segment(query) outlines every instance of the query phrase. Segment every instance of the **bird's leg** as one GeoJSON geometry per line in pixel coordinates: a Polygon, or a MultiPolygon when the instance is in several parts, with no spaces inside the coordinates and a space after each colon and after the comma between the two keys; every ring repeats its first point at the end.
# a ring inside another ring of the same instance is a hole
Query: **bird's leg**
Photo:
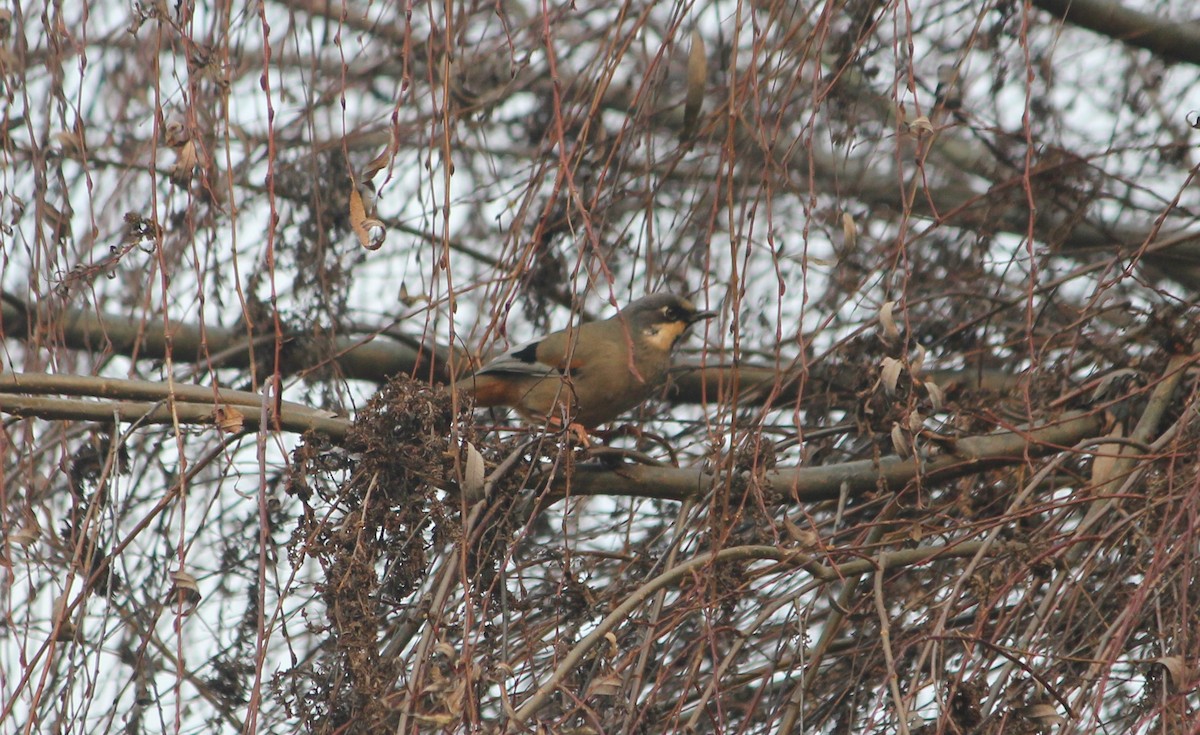
{"type": "MultiPolygon", "coordinates": [[[[586,428],[580,424],[575,422],[569,422],[566,426],[565,431],[569,442],[572,437],[585,449],[589,449],[591,445],[586,428]]],[[[548,428],[553,428],[556,430],[562,430],[563,424],[563,419],[558,416],[550,416],[546,422],[548,428]]]]}
{"type": "Polygon", "coordinates": [[[583,448],[587,450],[591,446],[586,428],[582,425],[578,423],[572,422],[567,427],[567,432],[568,436],[574,436],[583,448]]]}

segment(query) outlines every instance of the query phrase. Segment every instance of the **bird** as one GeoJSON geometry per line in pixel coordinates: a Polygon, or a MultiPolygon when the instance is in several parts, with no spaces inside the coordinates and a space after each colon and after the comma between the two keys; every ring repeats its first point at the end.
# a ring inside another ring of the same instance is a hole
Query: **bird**
{"type": "Polygon", "coordinates": [[[586,445],[586,431],[611,420],[645,401],[666,379],[672,350],[691,325],[717,316],[716,312],[699,310],[689,299],[670,293],[656,293],[632,302],[611,318],[586,323],[558,331],[496,357],[463,381],[467,393],[473,395],[475,407],[512,407],[528,422],[583,429],[578,435],[586,445]]]}

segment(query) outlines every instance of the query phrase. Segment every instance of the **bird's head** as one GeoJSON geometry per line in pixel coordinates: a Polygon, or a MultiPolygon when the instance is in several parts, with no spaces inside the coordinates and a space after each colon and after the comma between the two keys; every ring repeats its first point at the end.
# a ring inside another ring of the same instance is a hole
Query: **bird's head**
{"type": "Polygon", "coordinates": [[[688,327],[697,322],[716,317],[716,312],[698,310],[696,306],[686,298],[671,293],[660,293],[651,295],[631,303],[615,318],[627,320],[633,332],[642,336],[646,343],[657,349],[668,351],[672,348],[688,327]]]}

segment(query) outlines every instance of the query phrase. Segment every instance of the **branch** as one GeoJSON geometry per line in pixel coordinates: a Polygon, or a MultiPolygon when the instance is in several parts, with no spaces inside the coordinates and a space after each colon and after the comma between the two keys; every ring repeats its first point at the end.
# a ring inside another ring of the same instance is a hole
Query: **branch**
{"type": "MultiPolygon", "coordinates": [[[[219,354],[222,367],[250,368],[251,349],[273,343],[273,333],[252,337],[248,331],[175,323],[168,338],[160,324],[124,316],[65,309],[57,312],[25,306],[6,296],[1,301],[3,335],[27,341],[43,336],[51,323],[67,348],[90,351],[102,347],[133,359],[164,359],[169,351],[175,360],[189,359],[201,362],[219,354]]],[[[793,405],[802,398],[799,388],[803,385],[808,395],[828,393],[852,395],[859,387],[853,383],[857,375],[835,366],[811,366],[803,384],[796,373],[752,365],[727,366],[690,364],[672,368],[670,385],[663,397],[672,404],[705,404],[727,402],[735,389],[741,406],[763,405],[769,395],[774,406],[793,405]],[[781,388],[771,397],[771,389],[778,383],[781,388]]],[[[413,346],[370,336],[363,338],[336,338],[333,347],[333,363],[342,378],[382,383],[395,374],[408,374],[444,384],[450,382],[446,347],[434,346],[413,346]]],[[[958,371],[925,371],[951,397],[956,390],[981,388],[999,392],[1019,383],[1009,371],[970,369],[958,371]]],[[[303,374],[328,366],[329,362],[318,358],[311,334],[285,334],[281,370],[286,374],[303,374]]],[[[111,397],[164,399],[161,389],[156,387],[147,395],[124,395],[111,397]]],[[[107,396],[91,383],[86,390],[71,395],[107,396]]],[[[133,381],[116,381],[122,392],[130,391],[133,381]]],[[[261,397],[251,392],[247,405],[260,405],[261,397]]],[[[213,389],[197,388],[201,394],[211,395],[213,389]]],[[[177,393],[188,388],[177,383],[177,393]]],[[[61,386],[53,392],[65,393],[61,386]]]]}
{"type": "Polygon", "coordinates": [[[772,560],[792,566],[811,565],[811,558],[799,552],[764,546],[741,546],[726,549],[689,560],[661,574],[640,587],[606,617],[564,657],[551,675],[520,708],[513,713],[511,724],[521,725],[545,705],[562,680],[578,665],[592,648],[605,639],[606,635],[654,593],[675,584],[708,566],[734,561],[772,560]]]}
{"type": "Polygon", "coordinates": [[[770,546],[742,546],[725,549],[688,560],[654,578],[635,591],[608,615],[563,658],[550,676],[513,715],[511,724],[521,725],[547,704],[551,695],[565,678],[584,660],[585,656],[615,628],[656,592],[676,584],[705,568],[726,562],[772,560],[787,568],[803,568],[819,580],[832,581],[900,567],[915,566],[939,558],[972,556],[980,550],[981,542],[969,542],[933,547],[923,547],[895,552],[882,552],[875,558],[858,560],[836,567],[825,566],[814,561],[812,557],[797,551],[770,546]]]}
{"type": "MultiPolygon", "coordinates": [[[[44,337],[49,329],[59,336],[66,347],[83,350],[107,349],[132,358],[163,359],[169,354],[175,359],[202,363],[219,354],[222,367],[250,368],[252,351],[260,349],[258,367],[264,365],[262,346],[273,344],[277,336],[272,332],[256,333],[251,326],[233,329],[205,325],[203,329],[193,324],[173,323],[168,334],[160,322],[149,323],[142,319],[70,309],[54,310],[23,305],[7,294],[0,303],[4,336],[28,340],[44,337]]],[[[332,343],[333,363],[344,378],[383,382],[387,376],[403,373],[435,378],[445,382],[443,354],[383,340],[374,341],[374,334],[360,338],[338,337],[332,343]]],[[[316,357],[315,340],[309,333],[286,333],[278,337],[285,343],[279,368],[285,374],[297,374],[327,366],[329,361],[316,357]]]]}
{"type": "Polygon", "coordinates": [[[1200,23],[1179,21],[1158,17],[1127,8],[1110,0],[1033,0],[1033,4],[1067,23],[1087,29],[1134,47],[1148,50],[1167,60],[1200,65],[1200,23]]]}
{"type": "MultiPolygon", "coordinates": [[[[1056,422],[1027,430],[1003,431],[984,436],[957,440],[952,453],[938,455],[924,460],[889,456],[878,460],[860,460],[827,466],[788,468],[767,472],[762,480],[763,490],[779,501],[808,502],[837,498],[842,492],[861,493],[878,489],[897,490],[920,475],[930,481],[950,479],[979,472],[990,468],[1023,463],[1034,457],[1056,453],[1100,432],[1103,425],[1102,416],[1095,414],[1071,414],[1056,422]]],[[[586,464],[576,466],[572,474],[557,481],[553,491],[561,496],[614,495],[677,500],[701,498],[717,483],[728,479],[699,469],[634,465],[613,470],[586,464]]]]}
{"type": "MultiPolygon", "coordinates": [[[[84,376],[7,373],[0,376],[0,412],[20,417],[35,417],[54,420],[119,421],[142,424],[186,424],[217,425],[232,431],[261,429],[264,418],[272,422],[272,413],[263,396],[252,393],[199,386],[109,379],[84,376]],[[149,400],[90,400],[43,397],[51,393],[79,396],[100,396],[149,400]]],[[[296,433],[315,430],[336,439],[344,438],[350,426],[349,419],[334,417],[332,413],[289,402],[279,402],[278,425],[270,428],[296,433]]]]}
{"type": "MultiPolygon", "coordinates": [[[[1049,157],[1032,171],[997,159],[994,150],[952,128],[946,128],[931,140],[930,157],[945,161],[939,170],[986,176],[992,187],[982,189],[961,178],[947,183],[923,182],[925,194],[906,202],[912,213],[931,221],[931,227],[947,226],[968,230],[1000,231],[1026,238],[1032,221],[1035,235],[1081,263],[1095,261],[1098,253],[1106,257],[1139,255],[1139,264],[1150,267],[1155,277],[1164,277],[1191,288],[1200,288],[1200,234],[1186,217],[1108,225],[1099,217],[1081,214],[1075,204],[1067,206],[1048,197],[1033,211],[1023,196],[1008,196],[1027,174],[1035,181],[1044,174],[1050,186],[1062,170],[1049,157]]],[[[731,138],[737,147],[738,156],[779,177],[782,188],[798,187],[802,183],[791,178],[793,172],[810,172],[815,184],[835,191],[854,181],[852,196],[883,211],[894,206],[903,192],[897,172],[866,156],[849,157],[836,150],[819,147],[791,146],[783,154],[762,145],[759,133],[738,117],[729,122],[723,118],[711,122],[710,136],[715,139],[731,138]]],[[[1179,24],[1122,9],[1104,0],[1037,0],[1038,4],[1053,12],[1054,7],[1071,8],[1070,22],[1077,22],[1080,6],[1096,12],[1100,17],[1117,18],[1128,24],[1120,27],[1132,41],[1158,40],[1173,51],[1186,50],[1187,61],[1200,61],[1200,24],[1179,24]],[[1122,12],[1104,16],[1099,9],[1114,7],[1122,12]]],[[[837,70],[837,84],[846,94],[884,115],[894,114],[895,102],[876,93],[870,83],[830,54],[821,62],[837,70]]],[[[637,107],[636,91],[620,84],[605,89],[604,106],[624,114],[637,107]]],[[[683,129],[683,109],[679,106],[655,115],[655,124],[676,135],[683,129]]],[[[810,30],[792,31],[786,35],[798,41],[809,37],[810,30]]],[[[794,50],[803,57],[811,53],[803,44],[794,50]]],[[[1014,154],[1013,162],[1022,161],[1022,156],[1014,154]]]]}
{"type": "MultiPolygon", "coordinates": [[[[262,396],[253,393],[198,386],[77,376],[23,374],[0,374],[0,412],[25,417],[162,424],[182,423],[220,425],[229,430],[230,409],[238,408],[233,430],[260,429],[265,418],[272,421],[262,396]],[[134,399],[98,401],[42,397],[48,394],[134,399]]],[[[877,460],[859,460],[828,466],[784,468],[765,473],[762,487],[776,502],[809,502],[880,489],[898,490],[919,475],[931,481],[954,478],[1051,454],[1100,432],[1104,420],[1097,414],[1075,414],[1033,429],[1008,431],[956,440],[951,452],[921,460],[891,456],[877,460]]],[[[680,500],[703,497],[716,483],[729,479],[700,469],[628,464],[614,469],[602,464],[582,464],[553,484],[556,496],[609,495],[680,500]]],[[[279,401],[277,429],[298,433],[314,430],[338,440],[345,438],[352,421],[298,404],[279,401]]]]}

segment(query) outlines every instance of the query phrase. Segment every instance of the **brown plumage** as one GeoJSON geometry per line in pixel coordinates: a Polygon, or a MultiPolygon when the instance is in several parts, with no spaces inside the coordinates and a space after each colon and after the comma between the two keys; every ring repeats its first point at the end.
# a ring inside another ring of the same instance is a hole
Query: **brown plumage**
{"type": "Polygon", "coordinates": [[[700,311],[686,298],[665,293],[648,296],[632,303],[610,319],[582,324],[568,330],[559,331],[497,357],[459,384],[474,395],[476,407],[509,406],[531,421],[564,420],[589,428],[608,422],[647,399],[666,377],[672,349],[690,324],[715,316],[714,312],[700,311]]]}

